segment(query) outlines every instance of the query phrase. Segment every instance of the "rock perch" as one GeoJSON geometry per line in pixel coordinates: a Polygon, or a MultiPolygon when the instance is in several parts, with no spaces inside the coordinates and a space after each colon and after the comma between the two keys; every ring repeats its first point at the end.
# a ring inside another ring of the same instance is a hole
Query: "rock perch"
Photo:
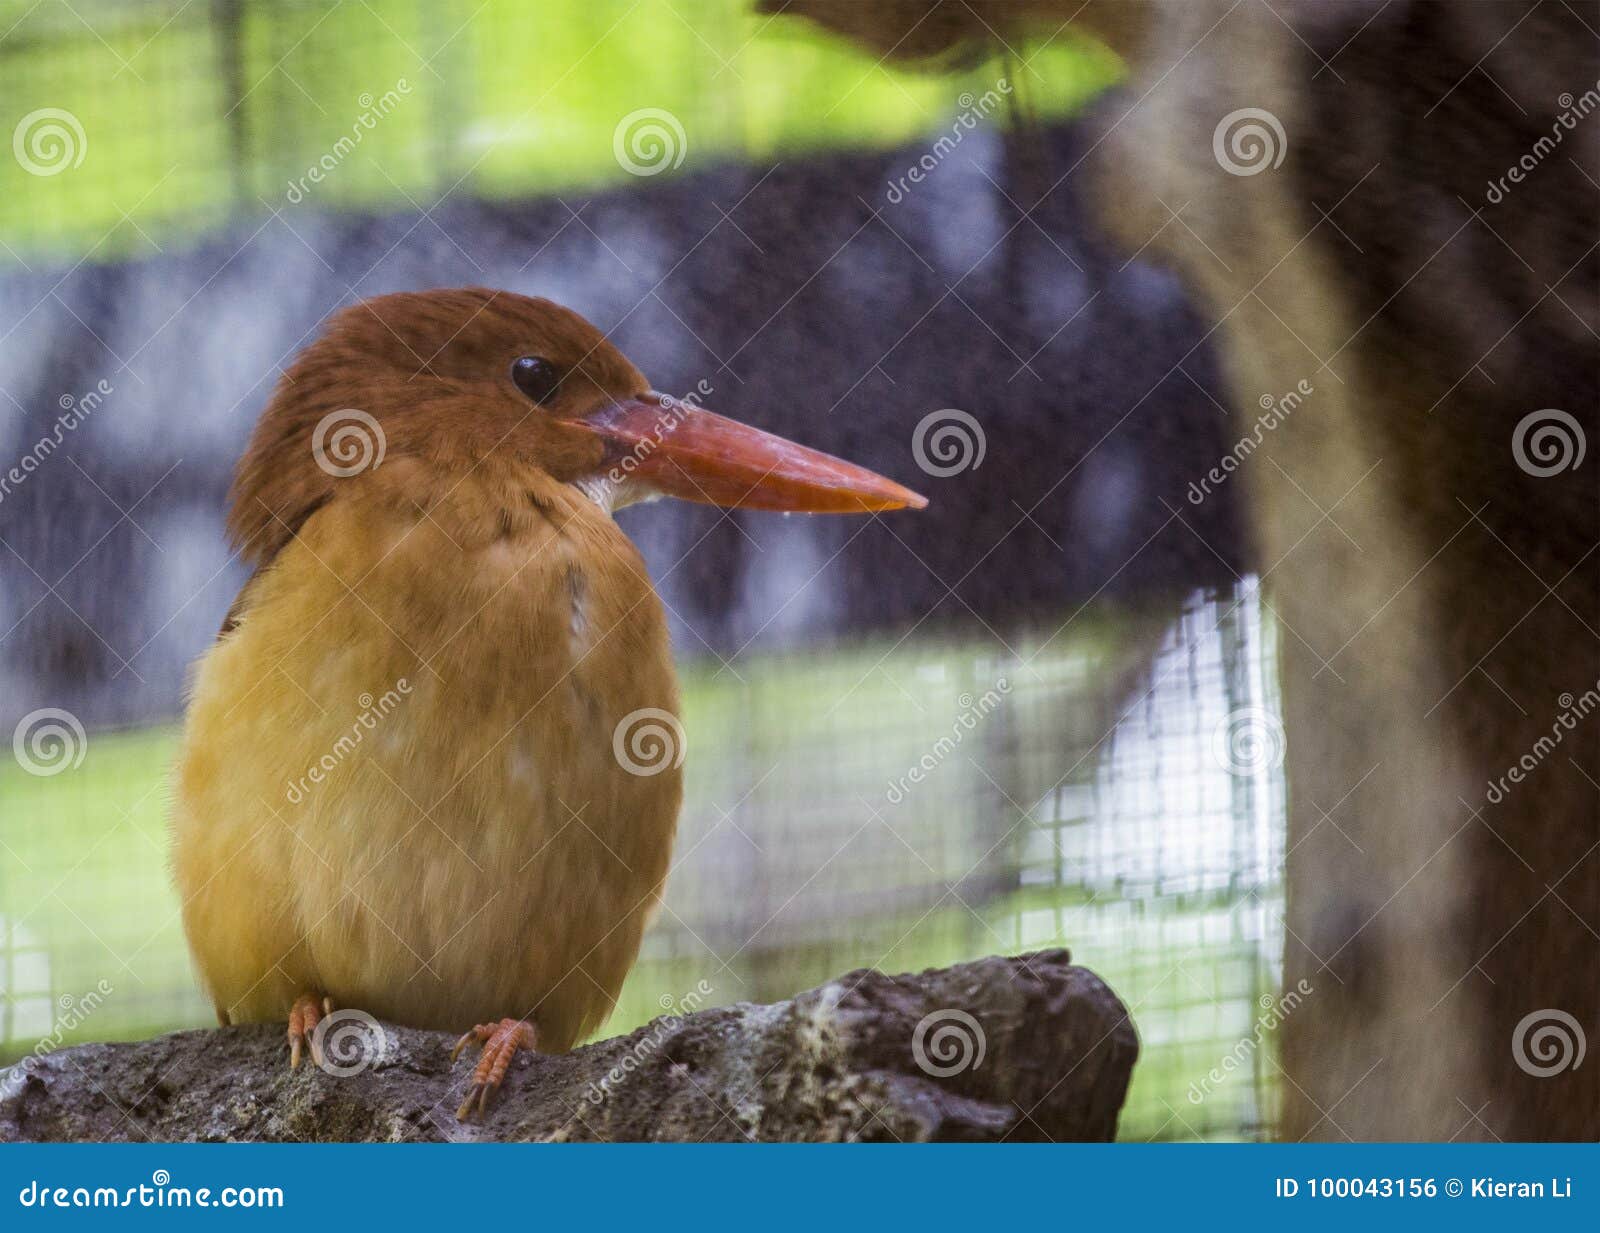
{"type": "Polygon", "coordinates": [[[0,1071],[0,1141],[46,1140],[175,1141],[634,1140],[881,1141],[970,1140],[1105,1140],[1113,1138],[1139,1044],[1125,1006],[1098,977],[1055,950],[893,977],[862,969],[776,1005],[739,1004],[658,1019],[634,1032],[559,1055],[519,1056],[500,1098],[483,1124],[458,1124],[453,1115],[471,1068],[465,1058],[452,1068],[448,1035],[383,1025],[352,1015],[329,1021],[323,1066],[287,1069],[283,1027],[262,1025],[174,1033],[136,1044],[91,1044],[62,1049],[0,1071]]]}

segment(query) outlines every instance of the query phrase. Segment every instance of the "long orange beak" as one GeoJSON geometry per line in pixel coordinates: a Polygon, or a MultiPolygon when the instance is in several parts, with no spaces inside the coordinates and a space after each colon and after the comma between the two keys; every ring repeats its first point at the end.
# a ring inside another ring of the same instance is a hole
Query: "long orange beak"
{"type": "Polygon", "coordinates": [[[587,417],[583,422],[607,441],[607,474],[616,481],[635,480],[664,495],[725,507],[817,513],[864,513],[927,506],[924,497],[876,473],[653,391],[633,399],[613,404],[587,417]]]}

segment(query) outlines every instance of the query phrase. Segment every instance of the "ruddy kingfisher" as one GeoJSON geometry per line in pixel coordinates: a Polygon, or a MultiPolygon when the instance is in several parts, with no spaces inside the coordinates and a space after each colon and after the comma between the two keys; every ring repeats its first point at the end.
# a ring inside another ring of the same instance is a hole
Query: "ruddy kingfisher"
{"type": "Polygon", "coordinates": [[[228,532],[252,572],[194,677],[176,780],[173,863],[191,955],[221,1023],[287,1021],[291,1067],[333,1005],[413,1027],[460,1029],[483,1047],[457,1117],[483,1112],[519,1048],[564,1052],[610,1013],[662,891],[682,797],[681,752],[648,766],[628,754],[628,723],[652,715],[669,742],[677,729],[678,691],[663,613],[640,554],[611,517],[618,507],[667,495],[731,508],[864,514],[926,505],[923,497],[877,474],[662,394],[588,321],[551,301],[472,287],[385,295],[342,309],[284,373],[256,427],[231,485],[228,532]]]}

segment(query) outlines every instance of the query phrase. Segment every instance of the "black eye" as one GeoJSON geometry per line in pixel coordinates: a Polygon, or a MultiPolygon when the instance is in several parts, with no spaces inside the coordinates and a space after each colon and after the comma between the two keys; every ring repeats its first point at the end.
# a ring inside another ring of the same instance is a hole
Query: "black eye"
{"type": "Polygon", "coordinates": [[[544,358],[533,356],[524,356],[515,360],[511,367],[512,379],[519,389],[534,402],[542,404],[548,402],[554,395],[560,383],[561,374],[553,364],[544,358]]]}

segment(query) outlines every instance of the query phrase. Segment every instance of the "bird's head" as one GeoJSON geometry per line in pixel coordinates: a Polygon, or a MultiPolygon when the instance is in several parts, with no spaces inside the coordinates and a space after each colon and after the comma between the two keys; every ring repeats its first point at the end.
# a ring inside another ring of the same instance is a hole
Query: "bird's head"
{"type": "Polygon", "coordinates": [[[542,484],[573,484],[606,508],[666,495],[728,507],[815,512],[871,512],[926,505],[925,498],[877,474],[654,391],[639,371],[590,322],[551,301],[477,288],[390,294],[341,310],[284,373],[239,465],[230,496],[229,530],[247,560],[268,561],[316,509],[339,496],[342,484],[384,484],[424,507],[481,467],[525,478],[531,492],[542,484]]]}

